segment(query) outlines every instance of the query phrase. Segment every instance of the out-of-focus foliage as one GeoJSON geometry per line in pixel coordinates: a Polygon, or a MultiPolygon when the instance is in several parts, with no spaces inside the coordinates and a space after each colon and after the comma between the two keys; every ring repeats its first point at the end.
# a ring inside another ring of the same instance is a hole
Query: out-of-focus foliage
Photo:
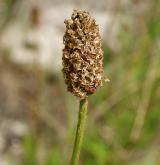
{"type": "MultiPolygon", "coordinates": [[[[125,12],[115,15],[119,18],[119,30],[117,35],[119,46],[115,49],[104,42],[104,69],[106,74],[110,81],[101,88],[93,95],[89,99],[89,109],[88,118],[84,140],[80,163],[82,165],[159,165],[160,163],[160,79],[160,2],[157,0],[153,0],[150,9],[143,15],[141,19],[134,20],[132,24],[128,24],[128,21],[125,21],[119,16],[127,14],[125,12]]],[[[14,76],[10,78],[14,80],[12,84],[23,83],[16,88],[20,89],[24,86],[25,89],[21,91],[21,97],[25,97],[23,104],[25,111],[25,116],[21,115],[22,119],[28,115],[27,122],[30,128],[27,135],[20,139],[22,153],[21,158],[14,164],[31,165],[63,165],[68,164],[72,148],[77,119],[78,101],[72,96],[66,92],[61,73],[60,71],[57,75],[44,71],[36,65],[32,67],[22,66],[16,66],[5,57],[0,64],[3,79],[11,80],[9,78],[11,72],[14,76]]],[[[10,160],[14,160],[13,153],[8,151],[4,154],[9,155],[10,160]]],[[[15,1],[6,1],[10,5],[15,1]]],[[[13,87],[10,85],[6,86],[10,89],[13,87]]],[[[0,91],[0,98],[2,94],[0,91]]]]}

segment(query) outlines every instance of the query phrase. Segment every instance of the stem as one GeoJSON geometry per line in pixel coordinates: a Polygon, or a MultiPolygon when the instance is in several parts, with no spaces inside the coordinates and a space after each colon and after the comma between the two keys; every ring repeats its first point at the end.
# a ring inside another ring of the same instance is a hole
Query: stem
{"type": "Polygon", "coordinates": [[[84,100],[80,100],[79,111],[78,122],[77,127],[75,140],[73,150],[71,161],[70,165],[77,165],[78,163],[81,147],[83,138],[85,123],[87,115],[87,109],[88,103],[87,99],[82,99],[84,100]]]}

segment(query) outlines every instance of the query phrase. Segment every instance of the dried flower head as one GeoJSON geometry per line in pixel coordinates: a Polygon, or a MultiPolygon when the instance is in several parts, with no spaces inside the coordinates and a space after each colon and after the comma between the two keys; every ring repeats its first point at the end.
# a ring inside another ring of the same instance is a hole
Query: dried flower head
{"type": "Polygon", "coordinates": [[[102,82],[104,78],[103,75],[103,52],[101,47],[102,43],[101,42],[101,38],[99,32],[99,28],[94,19],[90,16],[88,12],[83,11],[79,10],[74,10],[73,15],[72,13],[71,19],[65,20],[64,22],[66,25],[66,30],[63,41],[65,46],[63,50],[63,55],[62,59],[63,63],[63,73],[65,81],[66,85],[67,83],[68,90],[81,99],[85,98],[88,95],[94,93],[98,87],[102,85],[102,82]]]}

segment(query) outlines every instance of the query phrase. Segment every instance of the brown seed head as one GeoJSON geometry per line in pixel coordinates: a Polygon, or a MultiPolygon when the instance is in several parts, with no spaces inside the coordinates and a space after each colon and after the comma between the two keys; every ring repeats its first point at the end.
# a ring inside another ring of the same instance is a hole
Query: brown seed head
{"type": "Polygon", "coordinates": [[[101,47],[102,43],[101,42],[101,38],[99,32],[99,28],[95,21],[95,19],[91,18],[91,17],[88,12],[83,11],[79,10],[74,10],[73,15],[72,13],[71,19],[65,20],[64,22],[66,25],[66,31],[64,35],[63,41],[65,46],[63,50],[63,55],[62,59],[63,63],[63,73],[65,81],[66,85],[67,83],[68,90],[81,99],[85,98],[88,95],[94,93],[98,87],[102,85],[102,82],[104,78],[103,75],[103,52],[101,47]]]}

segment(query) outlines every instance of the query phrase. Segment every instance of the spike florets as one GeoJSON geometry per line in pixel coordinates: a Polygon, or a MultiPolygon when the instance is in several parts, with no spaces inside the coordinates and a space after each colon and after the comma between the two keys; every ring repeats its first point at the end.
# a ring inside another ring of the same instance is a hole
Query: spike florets
{"type": "Polygon", "coordinates": [[[99,28],[94,19],[90,16],[88,12],[83,11],[79,10],[74,10],[73,15],[72,13],[71,19],[65,20],[66,27],[66,31],[64,35],[63,41],[65,46],[63,50],[63,55],[62,59],[63,63],[63,72],[64,78],[68,88],[68,91],[72,92],[75,95],[82,99],[95,92],[98,87],[102,85],[102,82],[104,78],[103,73],[103,52],[101,46],[102,46],[101,39],[99,32],[99,28]]]}

